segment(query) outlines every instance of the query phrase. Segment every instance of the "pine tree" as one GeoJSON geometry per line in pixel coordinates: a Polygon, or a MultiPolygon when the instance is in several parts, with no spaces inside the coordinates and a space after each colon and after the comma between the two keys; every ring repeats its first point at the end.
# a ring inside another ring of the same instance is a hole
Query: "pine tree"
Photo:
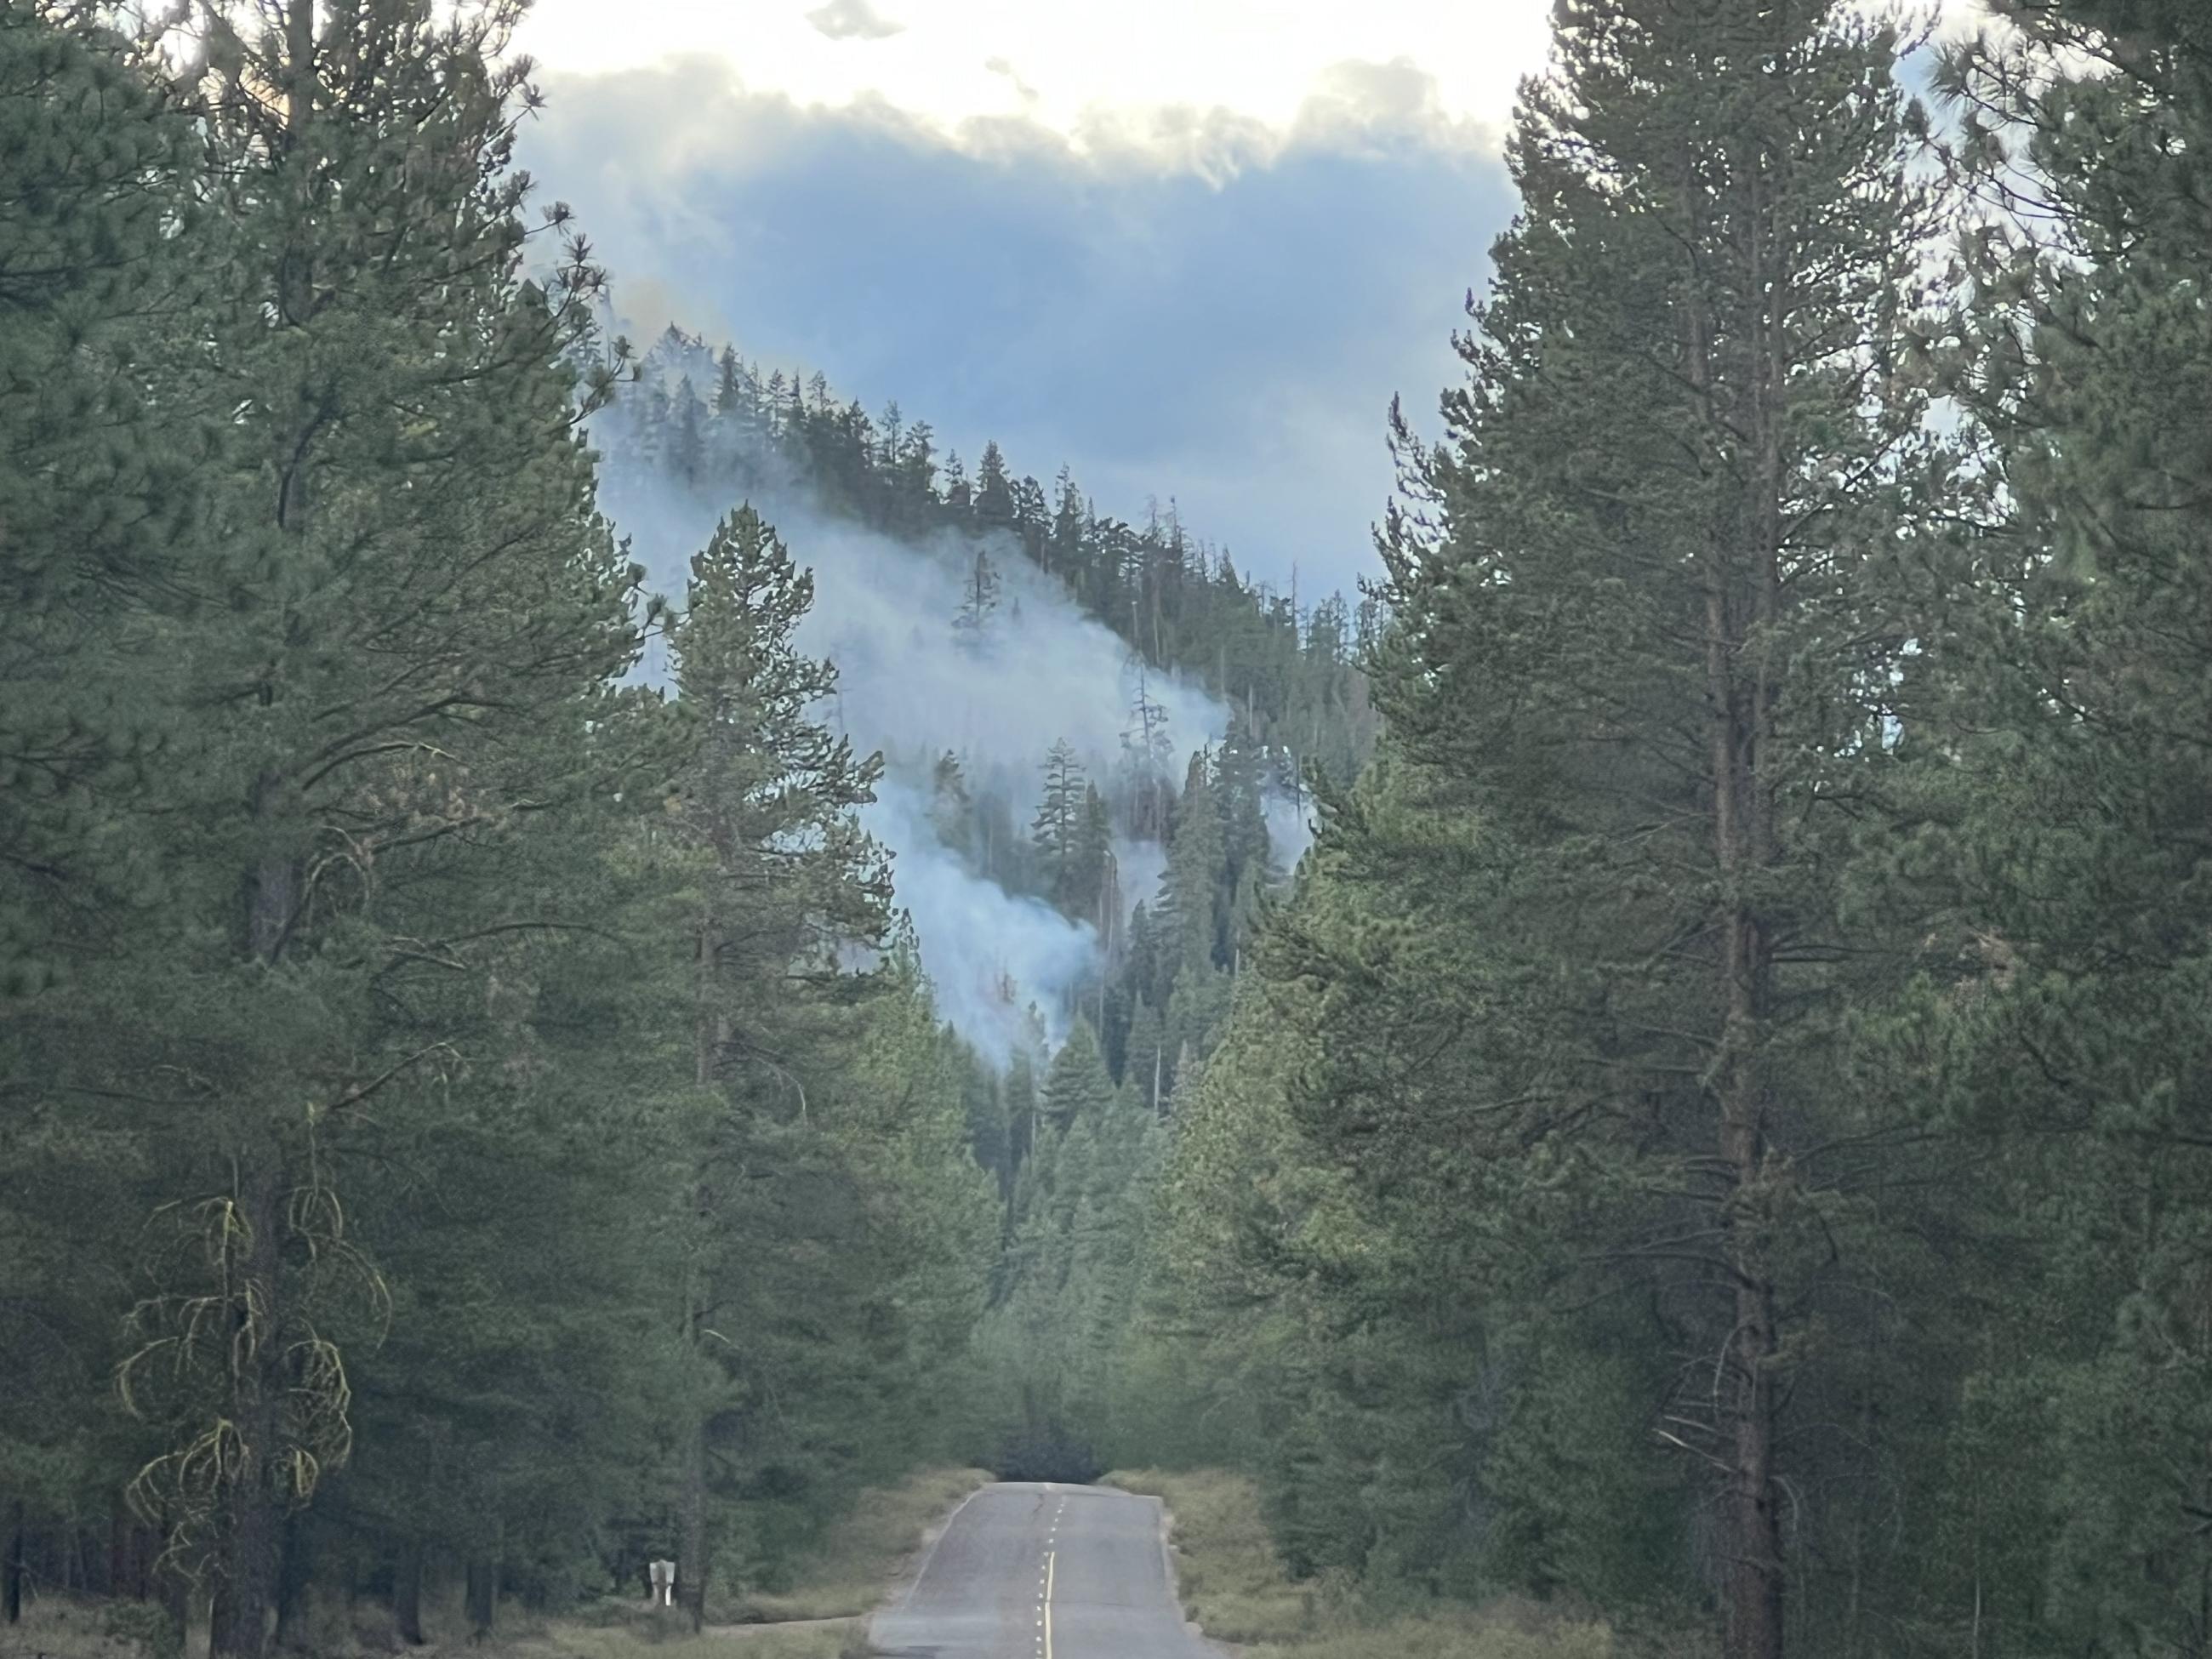
{"type": "Polygon", "coordinates": [[[1077,486],[1070,471],[1064,466],[1057,476],[1049,542],[1050,556],[1048,567],[1074,591],[1081,592],[1089,562],[1085,532],[1089,516],[1087,501],[1077,486]]]}
{"type": "Polygon", "coordinates": [[[1081,1123],[1095,1130],[1109,1111],[1115,1094],[1110,1079],[1107,1076],[1096,1037],[1086,1023],[1079,1021],[1053,1060],[1046,1078],[1041,1103],[1044,1121],[1063,1135],[1081,1123]]]}
{"type": "Polygon", "coordinates": [[[590,460],[576,435],[578,347],[599,278],[576,249],[546,286],[521,280],[523,182],[507,166],[526,84],[502,53],[514,9],[380,1],[337,27],[306,5],[271,6],[250,40],[218,13],[188,85],[213,162],[210,200],[226,227],[222,281],[235,301],[195,332],[199,360],[252,459],[226,478],[232,534],[201,576],[211,599],[181,657],[187,705],[203,710],[192,755],[177,759],[192,830],[164,843],[176,951],[143,951],[144,978],[116,985],[137,1040],[98,1057],[118,1081],[190,1068],[221,1103],[166,1152],[169,1190],[128,1380],[133,1401],[168,1438],[140,1490],[180,1520],[179,1546],[216,1571],[216,1651],[258,1655],[279,1601],[287,1518],[349,1455],[347,1348],[374,1341],[384,1281],[349,1243],[344,1179],[349,1151],[431,1099],[459,1056],[450,1000],[410,996],[416,980],[452,974],[482,983],[498,928],[529,925],[489,883],[471,883],[570,793],[574,774],[555,736],[574,737],[632,653],[631,574],[592,511],[590,460]]]}
{"type": "Polygon", "coordinates": [[[666,464],[675,477],[687,488],[697,489],[706,480],[708,458],[706,425],[707,413],[693,386],[689,375],[680,378],[670,410],[666,464]]]}
{"type": "Polygon", "coordinates": [[[1167,840],[1170,819],[1171,767],[1175,744],[1165,707],[1153,696],[1150,668],[1141,653],[1133,648],[1124,665],[1129,711],[1121,734],[1122,759],[1121,785],[1130,799],[1129,819],[1132,833],[1141,840],[1167,840]]]}
{"type": "Polygon", "coordinates": [[[1926,364],[1966,415],[1975,468],[1952,486],[1971,532],[1948,539],[1916,578],[1929,623],[1900,682],[1899,820],[1910,833],[1866,853],[1869,902],[1903,916],[1923,941],[1923,976],[1877,1025],[1899,1105],[1930,1133],[1964,1130],[1985,1174],[1945,1209],[1960,1247],[1945,1285],[1972,1323],[1944,1355],[1959,1406],[1926,1504],[1954,1539],[1957,1576],[1929,1571],[1930,1590],[1992,1608],[1978,1625],[1931,1611],[1930,1627],[1952,1639],[2179,1650],[2202,1640],[2208,1538],[2188,1510],[2210,1483],[2201,1287],[2194,1268],[2211,1237],[2199,1071],[2206,1042],[2203,810],[2212,787],[2202,744],[2212,642],[2212,538],[2207,535],[2205,398],[2212,388],[2212,336],[2200,296],[2212,233],[2203,185],[2212,121],[2212,32],[2194,6],[2043,0],[1998,8],[2010,28],[1968,42],[1944,62],[1941,82],[1961,115],[1945,143],[1978,210],[1962,249],[1966,289],[1926,364]]]}
{"type": "Polygon", "coordinates": [[[1017,520],[1017,496],[1002,453],[995,441],[987,441],[978,465],[974,498],[974,512],[976,523],[988,528],[1012,530],[1017,520]]]}
{"type": "Polygon", "coordinates": [[[975,836],[975,809],[958,757],[948,750],[938,758],[932,769],[930,823],[941,844],[964,858],[973,854],[975,836]]]}
{"type": "Polygon", "coordinates": [[[148,828],[185,797],[171,772],[191,750],[179,631],[204,592],[202,567],[222,539],[216,482],[238,464],[227,409],[198,369],[188,319],[214,298],[199,283],[220,262],[218,233],[197,204],[204,184],[189,123],[137,70],[125,45],[82,8],[41,3],[0,11],[0,1617],[15,1623],[25,1596],[27,1532],[67,1514],[105,1513],[128,1469],[160,1449],[116,1428],[111,1386],[136,1266],[128,1217],[145,1208],[161,1119],[139,1104],[110,1114],[76,1086],[97,1080],[120,1006],[114,982],[143,952],[170,964],[168,870],[148,828]]]}
{"type": "Polygon", "coordinates": [[[1103,948],[1110,959],[1115,950],[1117,895],[1114,890],[1111,817],[1106,802],[1094,783],[1085,783],[1081,810],[1073,828],[1060,901],[1069,915],[1091,920],[1098,927],[1103,948]]]}
{"type": "Polygon", "coordinates": [[[1270,781],[1267,750],[1252,732],[1244,714],[1232,714],[1225,736],[1215,754],[1214,784],[1223,823],[1226,884],[1234,891],[1262,890],[1280,878],[1273,862],[1266,821],[1265,794],[1270,781]]]}
{"type": "Polygon", "coordinates": [[[1032,826],[1031,838],[1040,874],[1049,898],[1071,914],[1081,914],[1086,789],[1083,768],[1072,746],[1064,740],[1055,743],[1043,763],[1045,791],[1032,826]]]}
{"type": "Polygon", "coordinates": [[[11,8],[0,21],[1,301],[8,317],[5,358],[0,360],[0,516],[7,555],[0,566],[0,993],[27,997],[63,971],[56,939],[39,937],[58,900],[85,883],[133,884],[128,869],[102,870],[107,858],[134,856],[88,807],[88,787],[111,799],[151,786],[173,690],[125,684],[148,676],[125,638],[143,610],[181,611],[198,595],[196,543],[210,505],[206,476],[222,469],[221,415],[163,337],[197,301],[195,259],[216,257],[192,199],[198,177],[188,125],[125,60],[124,43],[81,21],[81,8],[45,3],[11,8]]]}
{"type": "Polygon", "coordinates": [[[693,563],[686,608],[671,638],[677,685],[696,734],[681,776],[684,829],[704,862],[695,925],[694,1085],[714,1111],[699,1168],[681,1316],[690,1380],[683,1410],[678,1574],[692,1627],[700,1627],[711,1565],[709,1467],[716,1438],[748,1434],[748,1374],[766,1363],[758,1352],[732,1348],[712,1325],[744,1294],[763,1294],[771,1239],[800,1249],[836,1222],[834,1212],[802,1217],[810,1185],[839,1188],[851,1178],[807,1129],[807,1076],[831,1008],[845,1002],[843,959],[851,948],[882,946],[889,925],[890,878],[881,854],[852,815],[872,799],[882,763],[817,722],[817,709],[836,688],[835,668],[799,652],[795,635],[814,598],[811,574],[799,570],[773,530],[748,506],[727,516],[693,563]],[[729,1175],[745,1167],[782,1167],[775,1191],[729,1175]]]}
{"type": "Polygon", "coordinates": [[[971,654],[981,653],[988,646],[992,624],[999,604],[1000,576],[985,551],[978,547],[963,585],[962,603],[953,620],[954,640],[958,648],[971,654]]]}
{"type": "Polygon", "coordinates": [[[1212,782],[1210,755],[1202,750],[1192,757],[1177,810],[1174,840],[1170,842],[1167,873],[1155,919],[1172,941],[1168,948],[1177,973],[1209,971],[1222,960],[1224,884],[1228,863],[1220,807],[1212,782]]]}
{"type": "MultiPolygon", "coordinates": [[[[1575,1208],[1607,1270],[1570,1297],[1633,1285],[1664,1308],[1657,1344],[1681,1359],[1665,1390],[1650,1432],[1686,1449],[1686,1485],[1710,1492],[1723,1531],[1716,1588],[1731,1659],[1769,1659],[1784,1650],[1786,1592],[1801,1571],[1784,1517],[1811,1449],[1791,1437],[1791,1405],[1843,1392],[1811,1330],[1850,1313],[1822,1299],[1825,1261],[1863,1242],[1838,1220],[1864,1166],[1832,1164],[1820,1149],[1895,1134],[1838,1085],[1837,1008],[1852,972],[1881,972],[1890,941],[1850,931],[1835,882],[1852,826],[1834,805],[1882,756],[1881,696],[1911,624],[1884,608],[1884,562],[1902,543],[1923,404],[1890,374],[1927,218],[1904,173],[1905,103],[1893,80],[1893,40],[1826,6],[1779,9],[1747,0],[1580,0],[1559,8],[1553,72],[1526,87],[1508,153],[1523,210],[1494,251],[1495,281],[1462,349],[1471,375],[1445,398],[1446,444],[1413,457],[1413,502],[1393,513],[1386,548],[1393,625],[1377,672],[1402,791],[1350,804],[1335,844],[1377,929],[1340,937],[1323,913],[1291,935],[1272,972],[1321,975],[1368,1006],[1369,1053],[1329,1049],[1336,1076],[1294,1101],[1300,1131],[1358,1166],[1376,1200],[1435,1174],[1432,1149],[1459,1146],[1499,1226],[1544,1237],[1548,1206],[1575,1208]],[[1411,1092],[1395,1084],[1389,1030],[1431,1046],[1411,1092]],[[1386,894],[1392,882],[1417,886],[1434,908],[1425,922],[1386,894]],[[1373,964],[1394,915],[1421,930],[1373,964]]],[[[1799,1536],[1820,1538],[1827,1516],[1800,1504],[1799,1536]]],[[[1202,934],[1183,909],[1187,961],[1202,934]]]]}

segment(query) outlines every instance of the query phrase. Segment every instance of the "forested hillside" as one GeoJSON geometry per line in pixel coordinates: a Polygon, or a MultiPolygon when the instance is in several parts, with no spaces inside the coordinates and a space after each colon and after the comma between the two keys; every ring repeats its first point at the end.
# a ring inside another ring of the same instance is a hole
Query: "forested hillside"
{"type": "Polygon", "coordinates": [[[1125,520],[986,446],[969,471],[922,422],[675,329],[633,351],[587,241],[512,165],[535,91],[508,46],[522,0],[205,6],[174,32],[78,0],[0,6],[0,1615],[82,1594],[149,1652],[320,1650],[317,1606],[365,1608],[402,1645],[450,1598],[472,1627],[639,1593],[644,1561],[671,1554],[692,1626],[781,1581],[863,1487],[939,1458],[1072,1481],[1115,1465],[1236,1470],[1308,1606],[1354,1624],[1492,1602],[1554,1612],[1620,1653],[2185,1656],[2212,1650],[2212,26],[2195,0],[1999,0],[1986,33],[1926,40],[1853,5],[1749,0],[1559,0],[1550,70],[1524,86],[1505,149],[1521,210],[1496,245],[1432,443],[1394,418],[1402,488],[1360,600],[1276,592],[1156,504],[1125,520]]]}
{"type": "MultiPolygon", "coordinates": [[[[702,527],[741,500],[802,531],[822,597],[808,635],[841,665],[831,719],[886,762],[871,830],[891,847],[948,1014],[988,1060],[1041,1060],[1081,1012],[1118,1080],[1134,1065],[1156,1109],[1165,1105],[1179,1064],[1208,1045],[1261,902],[1307,842],[1311,778],[1351,779],[1371,754],[1378,723],[1356,659],[1380,631],[1380,602],[1327,596],[1310,606],[1241,577],[1233,562],[1155,508],[1141,529],[1100,514],[1063,468],[1052,496],[987,443],[971,484],[957,454],[938,460],[929,425],[837,402],[823,376],[769,372],[670,327],[592,425],[603,456],[604,504],[649,570],[670,573],[702,527]],[[1036,915],[1040,907],[1083,931],[1079,945],[1036,915]],[[988,933],[1000,954],[982,959],[975,933],[988,933]]],[[[1019,1127],[988,1159],[1011,1184],[1019,1127]]]]}
{"type": "Polygon", "coordinates": [[[987,444],[972,483],[956,455],[939,465],[928,425],[837,402],[822,375],[768,372],[672,326],[591,423],[602,453],[603,501],[648,568],[658,572],[732,500],[762,503],[780,523],[801,526],[820,590],[807,632],[842,668],[827,714],[884,762],[862,821],[894,855],[895,886],[942,1014],[967,1054],[964,1097],[972,1153],[998,1179],[1002,1239],[970,1362],[970,1444],[1010,1472],[1086,1480],[1111,1448],[1141,1444],[1132,1425],[1184,1400],[1143,1381],[1134,1319],[1155,1267],[1149,1246],[1158,1175],[1179,1082],[1218,1042],[1247,950],[1308,838],[1314,783],[1354,776],[1372,752],[1378,725],[1358,662],[1381,635],[1381,601],[1300,603],[1239,577],[1233,562],[1155,510],[1141,530],[1099,514],[1063,469],[1052,497],[987,444]]]}

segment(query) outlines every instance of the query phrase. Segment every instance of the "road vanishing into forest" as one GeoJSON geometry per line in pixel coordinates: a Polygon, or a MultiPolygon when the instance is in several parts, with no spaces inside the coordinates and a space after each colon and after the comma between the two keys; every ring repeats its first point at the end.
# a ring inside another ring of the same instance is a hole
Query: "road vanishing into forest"
{"type": "Polygon", "coordinates": [[[873,1620],[870,1633],[879,1650],[903,1659],[1205,1659],[1213,1652],[1185,1624],[1170,1583],[1162,1509],[1157,1500],[1094,1486],[1007,1483],[982,1487],[953,1514],[904,1597],[873,1620]]]}

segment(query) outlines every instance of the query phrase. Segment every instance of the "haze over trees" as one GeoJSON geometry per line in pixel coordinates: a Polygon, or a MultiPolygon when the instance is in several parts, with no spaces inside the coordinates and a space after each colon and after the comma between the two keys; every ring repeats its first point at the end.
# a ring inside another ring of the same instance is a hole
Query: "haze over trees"
{"type": "Polygon", "coordinates": [[[1248,1474],[1286,1567],[1346,1614],[1512,1596],[1606,1620],[1626,1652],[2186,1656],[2212,1646],[2210,849],[2212,25],[2191,0],[2000,0],[2004,28],[1947,47],[1815,0],[1559,0],[1551,68],[1524,88],[1505,155],[1519,193],[1430,444],[1393,419],[1404,488],[1379,536],[1384,574],[1356,605],[1255,584],[1164,504],[1126,521],[985,444],[970,471],[924,422],[673,328],[639,355],[605,325],[607,273],[510,165],[532,88],[507,48],[520,0],[215,8],[164,45],[76,0],[0,9],[0,1601],[93,1593],[159,1650],[189,1623],[225,1656],[299,1644],[317,1599],[374,1602],[406,1644],[448,1590],[481,1633],[509,1602],[569,1609],[673,1554],[693,1624],[782,1575],[864,1486],[938,1458],[1071,1480],[1120,1463],[1248,1474]]]}

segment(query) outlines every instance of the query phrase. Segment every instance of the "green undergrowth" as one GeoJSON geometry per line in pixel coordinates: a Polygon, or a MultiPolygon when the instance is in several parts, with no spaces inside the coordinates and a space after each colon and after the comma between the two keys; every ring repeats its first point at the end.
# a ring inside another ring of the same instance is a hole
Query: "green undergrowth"
{"type": "Polygon", "coordinates": [[[955,1505],[994,1477],[975,1468],[935,1468],[918,1472],[896,1486],[869,1492],[851,1512],[828,1528],[818,1549],[809,1552],[797,1565],[789,1580],[774,1591],[744,1588],[726,1600],[709,1595],[709,1623],[751,1624],[862,1617],[877,1607],[893,1578],[927,1533],[955,1505]]]}
{"type": "Polygon", "coordinates": [[[1110,1473],[1104,1484],[1162,1499],[1170,1512],[1180,1591],[1186,1613],[1212,1638],[1252,1659],[1293,1656],[1297,1659],[1628,1659],[1631,1652],[1603,1622],[1568,1619],[1528,1603],[1505,1601],[1480,1609],[1445,1605],[1415,1613],[1374,1614],[1350,1598],[1331,1598],[1287,1577],[1261,1518],[1257,1491],[1248,1479],[1220,1471],[1171,1472],[1144,1470],[1110,1473]]]}

